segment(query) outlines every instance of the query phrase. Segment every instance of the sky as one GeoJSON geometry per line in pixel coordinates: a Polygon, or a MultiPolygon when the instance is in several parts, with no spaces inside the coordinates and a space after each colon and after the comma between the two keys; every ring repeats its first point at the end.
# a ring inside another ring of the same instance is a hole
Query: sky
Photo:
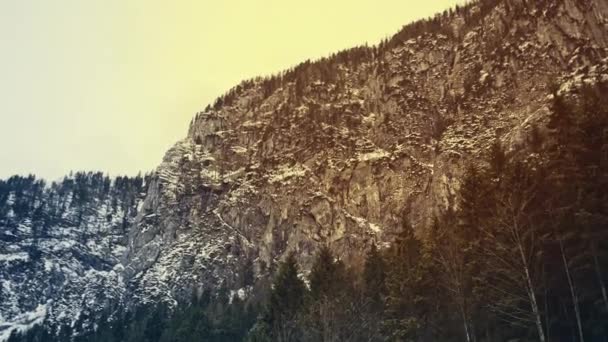
{"type": "Polygon", "coordinates": [[[346,48],[367,43],[371,45],[397,32],[404,24],[465,2],[461,0],[212,0],[0,0],[0,179],[15,174],[33,174],[53,181],[73,170],[103,171],[113,176],[151,171],[160,163],[166,150],[185,136],[191,118],[217,97],[244,79],[272,74],[295,65],[307,59],[316,59],[346,48]]]}

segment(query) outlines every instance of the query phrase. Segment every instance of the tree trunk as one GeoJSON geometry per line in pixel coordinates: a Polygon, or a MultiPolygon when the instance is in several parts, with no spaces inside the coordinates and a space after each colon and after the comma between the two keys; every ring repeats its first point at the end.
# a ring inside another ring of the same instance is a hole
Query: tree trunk
{"type": "Polygon", "coordinates": [[[470,332],[467,314],[466,313],[466,307],[465,303],[461,303],[461,313],[463,321],[466,338],[467,342],[471,342],[470,332]]]}
{"type": "Polygon", "coordinates": [[[579,337],[581,342],[584,342],[584,338],[581,321],[577,295],[576,295],[572,279],[565,254],[565,250],[564,248],[563,241],[560,237],[559,242],[562,259],[566,273],[567,277],[574,308],[576,317],[579,337]]]}
{"type": "Polygon", "coordinates": [[[545,342],[546,340],[542,324],[542,321],[535,294],[534,289],[531,278],[527,261],[524,254],[523,247],[520,240],[518,243],[518,247],[520,254],[524,271],[526,282],[527,291],[531,304],[533,313],[535,317],[535,321],[537,328],[540,342],[545,342]]]}
{"type": "Polygon", "coordinates": [[[471,342],[471,341],[468,325],[467,321],[465,319],[464,324],[464,326],[467,342],[471,342]]]}
{"type": "Polygon", "coordinates": [[[608,297],[605,284],[602,275],[597,255],[597,248],[594,242],[592,245],[592,252],[594,260],[594,266],[599,281],[603,299],[605,307],[606,307],[606,312],[608,312],[608,297]]]}
{"type": "Polygon", "coordinates": [[[545,321],[545,325],[547,330],[546,333],[548,340],[551,337],[549,313],[550,312],[548,306],[548,288],[546,278],[545,268],[543,266],[543,275],[544,295],[544,301],[545,321]]]}

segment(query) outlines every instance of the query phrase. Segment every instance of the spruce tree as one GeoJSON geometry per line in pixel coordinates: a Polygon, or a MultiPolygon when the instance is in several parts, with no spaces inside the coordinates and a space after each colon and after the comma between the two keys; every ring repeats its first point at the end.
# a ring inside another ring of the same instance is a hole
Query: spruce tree
{"type": "Polygon", "coordinates": [[[369,300],[374,311],[382,309],[384,298],[386,294],[386,265],[374,242],[372,245],[366,256],[363,274],[364,288],[364,294],[369,300]]]}
{"type": "Polygon", "coordinates": [[[343,263],[335,258],[328,246],[323,246],[319,251],[313,264],[309,278],[311,289],[306,309],[306,314],[301,321],[304,326],[306,340],[325,341],[349,340],[354,328],[351,323],[354,315],[351,309],[355,301],[352,286],[352,282],[346,275],[346,271],[343,263]]]}
{"type": "Polygon", "coordinates": [[[433,299],[429,295],[433,288],[433,281],[430,276],[429,269],[430,261],[424,250],[422,242],[416,237],[413,228],[406,221],[402,231],[395,240],[388,252],[388,262],[390,266],[386,281],[388,292],[386,299],[386,305],[385,318],[383,323],[385,332],[390,340],[412,340],[423,339],[428,332],[429,308],[429,301],[433,299]]]}
{"type": "Polygon", "coordinates": [[[310,282],[310,296],[315,300],[322,298],[324,296],[333,296],[340,289],[343,273],[343,266],[341,262],[334,260],[334,256],[328,246],[323,246],[318,253],[311,269],[309,278],[310,282]]]}
{"type": "Polygon", "coordinates": [[[273,283],[273,287],[271,291],[268,309],[268,318],[273,340],[281,342],[294,341],[299,340],[299,333],[297,324],[297,320],[299,312],[302,308],[306,292],[306,287],[303,281],[299,277],[299,268],[294,253],[290,253],[280,266],[273,283]]]}

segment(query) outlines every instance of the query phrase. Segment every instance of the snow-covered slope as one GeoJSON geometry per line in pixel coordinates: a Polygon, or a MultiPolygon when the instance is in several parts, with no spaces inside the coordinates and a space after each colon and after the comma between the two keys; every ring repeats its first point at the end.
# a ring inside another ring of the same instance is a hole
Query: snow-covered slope
{"type": "Polygon", "coordinates": [[[126,249],[127,232],[145,193],[145,186],[142,178],[119,178],[112,181],[101,174],[87,174],[80,173],[48,186],[32,177],[25,178],[15,177],[0,183],[0,340],[7,337],[12,329],[22,329],[46,318],[52,322],[73,323],[82,317],[100,312],[110,301],[119,300],[124,292],[123,270],[120,261],[126,249]]]}

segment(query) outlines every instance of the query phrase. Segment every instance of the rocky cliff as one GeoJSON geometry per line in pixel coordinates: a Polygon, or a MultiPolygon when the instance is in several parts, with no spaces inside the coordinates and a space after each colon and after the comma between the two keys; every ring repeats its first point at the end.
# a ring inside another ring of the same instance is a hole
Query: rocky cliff
{"type": "MultiPolygon", "coordinates": [[[[529,146],[535,134],[545,135],[551,84],[561,85],[561,91],[568,91],[582,84],[608,78],[608,3],[604,0],[570,0],[548,1],[503,0],[478,2],[427,21],[405,27],[402,32],[379,46],[356,48],[317,62],[307,62],[278,76],[244,82],[193,119],[187,137],[170,149],[150,179],[145,197],[137,207],[136,216],[127,220],[129,228],[123,231],[124,244],[117,244],[106,267],[93,273],[116,278],[116,289],[129,304],[163,301],[173,303],[205,288],[224,287],[244,297],[274,272],[277,261],[293,250],[306,270],[319,246],[329,245],[340,258],[355,266],[361,263],[362,251],[372,242],[387,246],[404,224],[412,224],[422,238],[435,216],[458,206],[459,179],[466,163],[484,159],[491,144],[498,140],[510,153],[535,157],[529,146]]],[[[100,226],[93,222],[107,214],[102,204],[76,232],[102,226],[112,231],[112,219],[100,226]]],[[[3,309],[4,320],[34,308],[48,297],[38,296],[25,311],[22,304],[14,304],[15,310],[3,309]]],[[[67,281],[72,287],[87,281],[82,271],[67,281]]]]}
{"type": "Polygon", "coordinates": [[[135,292],[144,298],[184,295],[195,289],[223,284],[235,290],[248,291],[242,276],[250,266],[259,280],[272,273],[275,263],[292,250],[306,268],[319,245],[329,245],[341,258],[357,265],[362,252],[371,241],[386,245],[407,221],[423,236],[434,216],[458,205],[456,198],[463,164],[485,157],[491,144],[498,139],[510,153],[526,153],[532,132],[544,134],[549,101],[549,83],[570,85],[608,77],[608,3],[603,0],[526,1],[510,0],[478,3],[433,21],[440,28],[402,41],[399,36],[379,47],[354,49],[349,58],[339,55],[314,63],[305,63],[277,79],[249,81],[239,86],[206,110],[197,114],[186,137],[166,154],[130,235],[125,261],[127,279],[132,279],[135,292]]]}

